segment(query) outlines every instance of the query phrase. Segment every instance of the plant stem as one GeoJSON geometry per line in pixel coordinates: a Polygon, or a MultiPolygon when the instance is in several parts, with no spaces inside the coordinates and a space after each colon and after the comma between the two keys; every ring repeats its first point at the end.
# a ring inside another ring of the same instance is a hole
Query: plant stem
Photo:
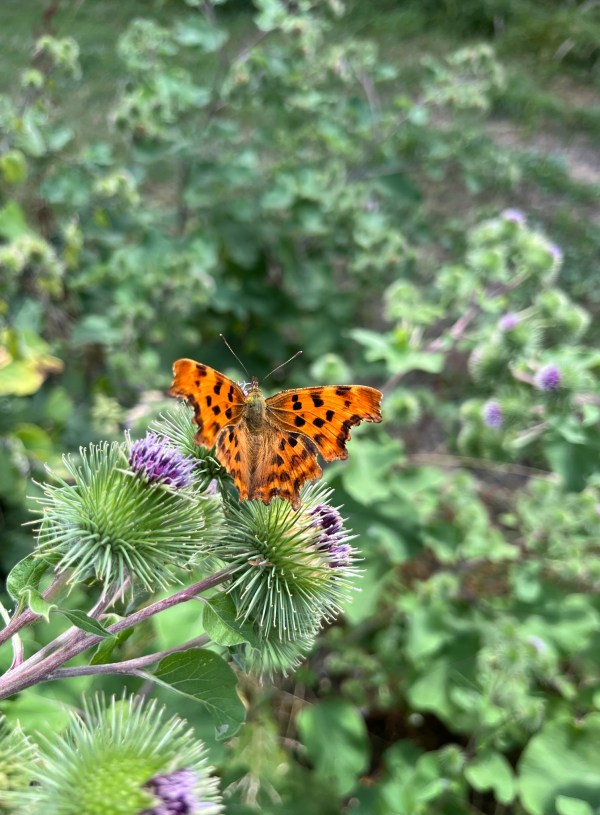
{"type": "Polygon", "coordinates": [[[202,635],[178,646],[141,657],[127,660],[121,662],[63,668],[59,668],[44,678],[48,681],[52,681],[57,679],[102,674],[133,674],[138,675],[140,670],[154,664],[169,655],[194,648],[200,648],[210,641],[209,635],[202,635]]]}
{"type": "MultiPolygon", "coordinates": [[[[0,632],[0,646],[20,630],[26,626],[40,619],[40,615],[35,614],[31,609],[27,608],[13,617],[9,624],[0,632]]],[[[53,598],[67,582],[68,576],[67,572],[63,571],[56,576],[50,586],[42,595],[45,600],[49,600],[53,598]]]]}
{"type": "MultiPolygon", "coordinates": [[[[63,646],[39,662],[27,661],[0,678],[0,699],[3,699],[45,680],[66,662],[102,641],[103,637],[96,635],[89,635],[78,629],[63,646]]],[[[110,633],[116,634],[137,624],[160,612],[196,597],[200,594],[226,581],[233,574],[234,567],[229,566],[211,576],[131,614],[107,628],[110,633]]]]}

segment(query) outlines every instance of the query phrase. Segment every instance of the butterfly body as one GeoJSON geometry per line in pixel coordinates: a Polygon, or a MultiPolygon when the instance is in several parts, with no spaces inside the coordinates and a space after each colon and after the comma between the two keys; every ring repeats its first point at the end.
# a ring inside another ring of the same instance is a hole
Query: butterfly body
{"type": "Polygon", "coordinates": [[[255,378],[246,390],[214,369],[189,359],[181,359],[174,363],[174,380],[169,394],[185,398],[194,410],[194,421],[197,426],[196,441],[207,448],[215,447],[216,456],[230,474],[242,500],[259,499],[268,505],[274,496],[290,501],[295,510],[300,507],[299,489],[304,482],[320,478],[322,471],[317,461],[318,453],[327,461],[347,458],[346,442],[350,436],[350,428],[362,421],[379,422],[381,393],[374,388],[351,385],[290,389],[265,399],[255,378]]]}

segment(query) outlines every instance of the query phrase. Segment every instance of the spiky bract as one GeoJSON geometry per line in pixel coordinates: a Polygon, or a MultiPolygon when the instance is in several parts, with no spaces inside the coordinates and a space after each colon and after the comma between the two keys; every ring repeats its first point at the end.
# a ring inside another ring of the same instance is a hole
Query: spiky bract
{"type": "Polygon", "coordinates": [[[39,757],[37,748],[18,727],[10,728],[4,719],[0,717],[0,815],[14,811],[11,805],[18,801],[19,794],[31,784],[39,757]]]}
{"type": "Polygon", "coordinates": [[[161,415],[160,419],[151,423],[151,429],[165,438],[184,455],[192,458],[194,462],[194,476],[201,489],[208,489],[215,480],[221,489],[225,484],[231,484],[232,480],[225,469],[211,453],[195,441],[195,434],[197,429],[192,422],[192,413],[189,408],[184,405],[179,405],[161,415]]]}
{"type": "Polygon", "coordinates": [[[311,639],[322,624],[338,614],[351,589],[357,570],[353,565],[356,552],[348,545],[351,537],[346,530],[340,530],[336,540],[337,546],[349,546],[344,551],[344,564],[338,563],[339,550],[332,551],[323,545],[323,530],[315,521],[313,512],[317,506],[324,506],[332,491],[320,485],[302,491],[303,510],[296,512],[287,501],[275,499],[267,506],[258,501],[249,501],[230,507],[228,513],[228,535],[218,554],[222,559],[235,567],[230,590],[235,600],[240,617],[253,623],[262,642],[290,644],[304,638],[311,639]],[[338,568],[331,569],[333,559],[338,568]]]}
{"type": "Polygon", "coordinates": [[[156,780],[183,770],[194,776],[194,783],[187,786],[197,803],[196,811],[206,815],[215,815],[222,811],[217,783],[207,763],[205,745],[197,739],[185,721],[177,717],[167,718],[154,700],[147,705],[138,697],[117,701],[113,698],[108,705],[98,696],[91,704],[85,704],[83,718],[74,713],[65,732],[44,740],[42,747],[44,761],[35,778],[37,784],[23,793],[18,815],[138,815],[157,809],[163,800],[154,793],[157,788],[156,780]]]}
{"type": "Polygon", "coordinates": [[[69,457],[63,458],[73,484],[58,478],[59,486],[43,485],[44,496],[40,499],[42,517],[38,522],[37,554],[55,560],[59,569],[72,569],[71,583],[92,577],[106,583],[117,579],[122,582],[127,574],[150,591],[177,581],[177,571],[195,566],[212,551],[219,528],[219,508],[215,501],[200,494],[192,488],[174,489],[160,483],[152,483],[127,469],[127,445],[102,443],[80,451],[80,462],[76,463],[69,457]]]}

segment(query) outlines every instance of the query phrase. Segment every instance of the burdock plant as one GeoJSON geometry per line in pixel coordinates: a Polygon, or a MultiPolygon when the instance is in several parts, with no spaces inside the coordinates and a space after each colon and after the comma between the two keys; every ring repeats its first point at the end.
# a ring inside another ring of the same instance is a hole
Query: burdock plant
{"type": "MultiPolygon", "coordinates": [[[[323,624],[334,619],[348,598],[357,575],[357,552],[339,510],[330,503],[332,491],[321,485],[304,489],[299,511],[278,497],[267,506],[258,501],[238,501],[229,479],[216,461],[196,444],[189,410],[178,409],[162,418],[144,438],[83,448],[78,458],[64,458],[67,475],[42,486],[34,552],[15,567],[6,584],[16,606],[12,617],[0,606],[6,625],[0,633],[0,644],[12,639],[13,665],[0,679],[0,700],[43,681],[88,675],[119,674],[162,685],[197,701],[213,720],[217,739],[233,735],[244,721],[245,709],[236,693],[237,677],[229,662],[263,673],[291,669],[308,650],[323,624]],[[139,656],[123,655],[120,634],[178,604],[198,599],[196,620],[174,647],[139,656]],[[51,614],[66,617],[70,624],[57,638],[29,656],[17,632],[51,614]],[[84,596],[84,588],[96,591],[98,599],[86,610],[74,609],[72,596],[84,596]],[[87,664],[81,658],[93,648],[97,649],[87,664]]],[[[43,763],[21,799],[19,815],[51,812],[57,815],[208,815],[221,810],[213,783],[204,767],[203,753],[180,723],[166,722],[155,707],[144,709],[134,701],[104,704],[98,701],[85,707],[84,719],[74,718],[65,734],[44,743],[43,763]]]]}

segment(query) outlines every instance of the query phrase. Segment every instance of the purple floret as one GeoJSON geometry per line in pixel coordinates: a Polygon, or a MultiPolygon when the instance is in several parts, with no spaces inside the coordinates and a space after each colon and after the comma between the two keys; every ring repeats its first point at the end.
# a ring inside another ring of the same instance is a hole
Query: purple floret
{"type": "Polygon", "coordinates": [[[540,369],[535,376],[535,384],[540,390],[547,391],[553,391],[559,388],[562,380],[562,376],[560,371],[557,366],[552,363],[549,363],[540,369]]]}
{"type": "Polygon", "coordinates": [[[484,404],[482,411],[482,417],[485,424],[492,429],[498,429],[502,426],[503,420],[503,412],[499,403],[493,399],[484,404]]]}
{"type": "Polygon", "coordinates": [[[347,535],[344,529],[342,517],[337,509],[326,504],[319,504],[308,513],[312,516],[312,525],[320,531],[320,537],[316,547],[327,556],[332,567],[349,566],[352,560],[353,551],[351,546],[347,543],[347,535]]]}
{"type": "Polygon", "coordinates": [[[156,776],[147,783],[148,787],[160,802],[155,806],[145,811],[139,815],[196,815],[201,812],[200,804],[195,793],[196,775],[192,770],[184,769],[169,774],[156,776]]]}
{"type": "Polygon", "coordinates": [[[146,437],[135,441],[131,446],[129,461],[131,469],[142,475],[151,483],[160,483],[180,489],[189,485],[192,481],[192,476],[194,461],[169,444],[164,438],[154,433],[147,433],[146,437]]]}

